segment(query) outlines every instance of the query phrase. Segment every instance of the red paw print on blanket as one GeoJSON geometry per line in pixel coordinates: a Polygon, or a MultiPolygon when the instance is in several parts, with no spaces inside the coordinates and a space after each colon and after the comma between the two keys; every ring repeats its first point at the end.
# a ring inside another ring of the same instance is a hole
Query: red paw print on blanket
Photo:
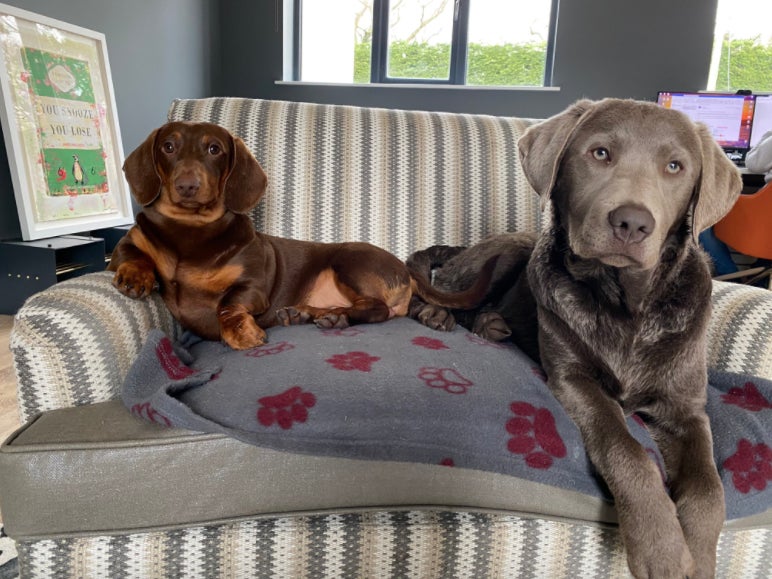
{"type": "Polygon", "coordinates": [[[763,491],[767,486],[767,482],[772,480],[772,448],[763,443],[754,444],[750,441],[744,438],[739,441],[736,453],[724,461],[722,466],[727,470],[732,472],[732,480],[735,487],[740,493],[747,494],[753,489],[763,491]]]}
{"type": "Polygon", "coordinates": [[[556,428],[554,418],[551,412],[545,408],[537,408],[526,402],[514,402],[509,406],[514,416],[508,420],[505,427],[508,433],[514,436],[508,441],[507,448],[511,453],[525,455],[525,462],[529,467],[539,469],[547,469],[551,467],[554,458],[562,458],[566,456],[567,452],[561,437],[556,428]]]}
{"type": "Polygon", "coordinates": [[[429,387],[442,389],[451,394],[466,394],[469,387],[474,385],[473,382],[467,379],[454,369],[450,368],[422,367],[419,371],[418,376],[429,387]]]}
{"type": "Polygon", "coordinates": [[[244,354],[247,356],[256,358],[278,354],[295,348],[295,345],[286,341],[282,341],[275,344],[270,344],[249,350],[244,354]]]}
{"type": "Polygon", "coordinates": [[[172,425],[171,421],[166,416],[155,410],[149,402],[144,403],[134,404],[131,408],[131,413],[136,416],[165,427],[171,427],[172,425]]]}
{"type": "Polygon", "coordinates": [[[423,336],[419,336],[412,339],[411,343],[416,346],[422,347],[426,349],[433,350],[438,350],[449,349],[449,347],[442,341],[438,339],[423,336]]]}
{"type": "Polygon", "coordinates": [[[316,403],[316,397],[311,392],[304,392],[300,386],[295,386],[279,394],[260,398],[258,402],[261,406],[257,412],[257,420],[262,426],[269,427],[276,423],[283,429],[290,429],[295,422],[304,423],[308,420],[308,409],[313,407],[316,403]]]}
{"type": "Polygon", "coordinates": [[[772,403],[769,402],[752,382],[746,382],[742,388],[736,387],[729,389],[728,393],[722,395],[721,397],[724,403],[735,405],[749,411],[756,412],[766,409],[772,409],[772,403]]]}
{"type": "Polygon", "coordinates": [[[182,362],[174,351],[172,343],[169,338],[163,337],[159,342],[156,348],[156,356],[161,366],[169,378],[173,380],[180,380],[189,376],[194,373],[194,370],[187,366],[182,362]]]}
{"type": "Polygon", "coordinates": [[[339,370],[346,371],[356,370],[364,372],[370,372],[372,368],[373,363],[381,359],[380,357],[372,356],[364,352],[358,351],[354,351],[343,354],[337,354],[325,360],[335,368],[339,370]]]}

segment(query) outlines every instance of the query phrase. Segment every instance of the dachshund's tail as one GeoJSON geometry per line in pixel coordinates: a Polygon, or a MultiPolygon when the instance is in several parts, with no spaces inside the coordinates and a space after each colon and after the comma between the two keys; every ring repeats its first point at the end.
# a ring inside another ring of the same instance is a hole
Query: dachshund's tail
{"type": "Polygon", "coordinates": [[[427,277],[423,268],[418,263],[408,263],[408,268],[411,278],[411,287],[413,294],[418,296],[426,302],[435,305],[455,309],[472,309],[480,305],[490,289],[493,273],[500,255],[495,255],[487,260],[480,271],[475,283],[465,290],[457,292],[444,292],[432,286],[427,277]]]}

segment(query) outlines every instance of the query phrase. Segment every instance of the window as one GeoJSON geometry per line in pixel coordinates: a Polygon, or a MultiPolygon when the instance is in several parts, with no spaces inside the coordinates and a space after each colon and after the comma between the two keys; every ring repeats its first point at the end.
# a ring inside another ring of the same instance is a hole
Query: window
{"type": "Polygon", "coordinates": [[[550,86],[558,0],[335,0],[295,0],[295,47],[294,80],[347,83],[410,83],[491,86],[550,86]]]}
{"type": "Polygon", "coordinates": [[[713,52],[707,89],[712,91],[733,92],[740,90],[750,90],[755,93],[772,92],[772,2],[768,0],[745,0],[739,4],[736,0],[719,0],[717,13],[713,52]]]}

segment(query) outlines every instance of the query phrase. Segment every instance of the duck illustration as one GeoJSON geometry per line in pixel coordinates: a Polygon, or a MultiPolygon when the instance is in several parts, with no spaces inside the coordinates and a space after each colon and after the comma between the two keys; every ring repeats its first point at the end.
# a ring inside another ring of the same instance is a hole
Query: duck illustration
{"type": "Polygon", "coordinates": [[[73,155],[73,165],[72,172],[76,185],[85,185],[86,181],[86,176],[82,166],[81,166],[78,155],[73,155]]]}

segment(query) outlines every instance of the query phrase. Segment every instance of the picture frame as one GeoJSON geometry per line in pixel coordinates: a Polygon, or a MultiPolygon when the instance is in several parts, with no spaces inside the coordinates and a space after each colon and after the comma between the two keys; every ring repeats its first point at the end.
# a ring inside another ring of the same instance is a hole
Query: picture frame
{"type": "Polygon", "coordinates": [[[22,236],[27,241],[130,224],[134,221],[129,188],[121,170],[123,151],[105,38],[103,34],[0,3],[0,93],[2,97],[0,116],[22,236]]]}

